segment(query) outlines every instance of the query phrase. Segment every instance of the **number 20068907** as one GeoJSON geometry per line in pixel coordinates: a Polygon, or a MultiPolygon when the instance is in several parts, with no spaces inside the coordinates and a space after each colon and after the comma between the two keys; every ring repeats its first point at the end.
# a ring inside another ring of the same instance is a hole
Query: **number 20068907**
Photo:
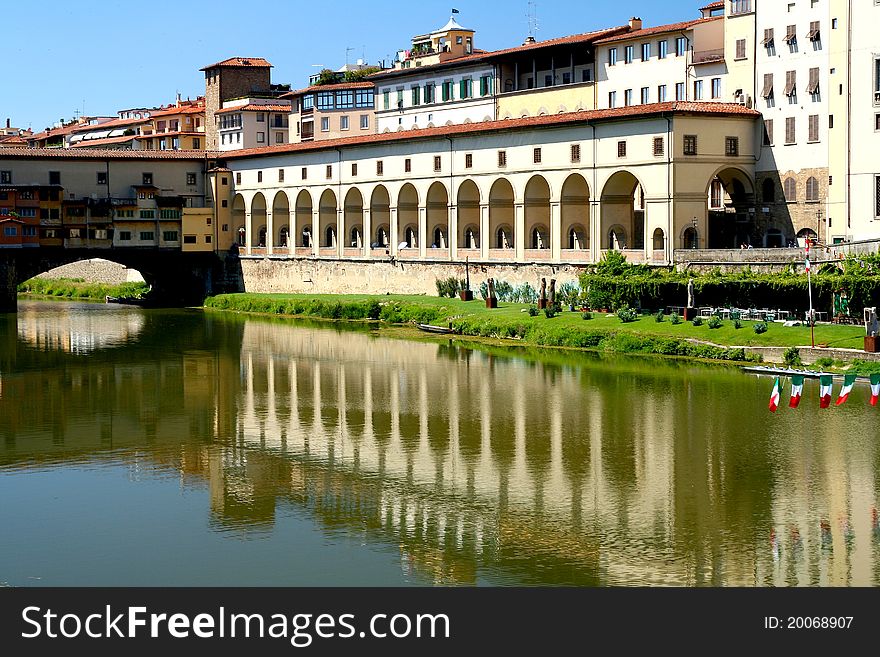
{"type": "Polygon", "coordinates": [[[824,616],[804,617],[797,616],[782,617],[768,616],[764,618],[764,625],[765,629],[849,629],[852,625],[854,617],[850,616],[828,617],[824,616]]]}

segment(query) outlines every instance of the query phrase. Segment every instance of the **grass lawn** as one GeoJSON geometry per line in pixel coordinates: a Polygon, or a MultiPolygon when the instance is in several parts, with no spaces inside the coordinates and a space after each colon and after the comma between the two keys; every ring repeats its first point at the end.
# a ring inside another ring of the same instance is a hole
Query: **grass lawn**
{"type": "MultiPolygon", "coordinates": [[[[809,326],[785,327],[780,323],[767,322],[768,331],[757,335],[752,327],[758,322],[742,321],[742,328],[735,330],[733,321],[724,319],[721,328],[710,329],[704,319],[702,326],[693,326],[689,321],[673,326],[668,315],[659,324],[653,315],[642,316],[632,323],[623,323],[614,315],[593,313],[593,320],[583,320],[580,312],[565,311],[552,318],[546,318],[543,312],[533,318],[527,314],[528,304],[499,303],[498,309],[487,309],[482,299],[466,302],[455,299],[416,295],[359,295],[247,294],[221,295],[228,300],[226,307],[233,310],[238,308],[261,312],[255,305],[265,305],[265,313],[284,314],[283,305],[295,301],[318,301],[327,304],[345,304],[377,301],[381,304],[395,302],[404,307],[412,306],[426,310],[428,322],[442,325],[455,320],[491,321],[492,326],[514,325],[562,331],[569,329],[576,331],[615,331],[669,338],[698,340],[725,346],[808,346],[812,343],[809,326]]],[[[815,326],[815,343],[837,348],[863,349],[864,328],[860,326],[823,324],[815,326]]]]}

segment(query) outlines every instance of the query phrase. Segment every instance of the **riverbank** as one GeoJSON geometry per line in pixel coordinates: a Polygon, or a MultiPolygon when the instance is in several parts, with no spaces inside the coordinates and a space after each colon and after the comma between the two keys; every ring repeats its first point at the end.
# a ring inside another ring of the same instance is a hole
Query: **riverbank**
{"type": "Polygon", "coordinates": [[[19,284],[18,293],[23,295],[76,299],[97,300],[104,301],[107,296],[123,298],[136,298],[141,297],[149,291],[149,287],[146,283],[138,282],[128,282],[115,285],[89,282],[79,278],[64,278],[56,279],[34,278],[19,284]]]}
{"type": "MultiPolygon", "coordinates": [[[[771,348],[784,349],[811,344],[809,326],[788,327],[772,322],[764,323],[766,331],[757,333],[754,326],[760,322],[741,321],[738,329],[733,321],[721,320],[721,325],[711,329],[705,319],[699,327],[687,321],[673,324],[671,316],[665,316],[659,323],[654,315],[639,316],[625,324],[615,314],[594,313],[586,315],[566,310],[550,318],[541,312],[531,317],[528,304],[500,303],[496,309],[487,309],[482,299],[464,303],[458,299],[422,296],[259,294],[218,295],[208,299],[204,306],[212,309],[283,316],[300,316],[336,320],[369,320],[393,325],[422,323],[450,327],[457,335],[510,340],[542,347],[563,347],[623,353],[642,353],[739,362],[763,360],[759,352],[771,348]]],[[[859,361],[859,352],[840,351],[862,349],[864,332],[863,327],[822,324],[815,327],[815,342],[834,349],[834,358],[822,359],[819,365],[826,367],[859,361]],[[844,358],[852,352],[852,359],[844,358]]]]}

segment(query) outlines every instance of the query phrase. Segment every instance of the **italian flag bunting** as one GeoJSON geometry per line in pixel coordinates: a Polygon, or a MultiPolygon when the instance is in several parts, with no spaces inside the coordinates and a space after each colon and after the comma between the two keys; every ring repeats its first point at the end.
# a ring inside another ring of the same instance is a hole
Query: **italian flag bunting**
{"type": "Polygon", "coordinates": [[[871,391],[871,397],[870,402],[872,406],[876,406],[879,398],[880,398],[880,374],[872,374],[870,379],[871,391]]]}
{"type": "Polygon", "coordinates": [[[803,390],[805,377],[800,375],[791,376],[791,393],[789,405],[790,408],[797,408],[800,402],[803,390]]]}
{"type": "Polygon", "coordinates": [[[839,406],[843,404],[847,401],[849,395],[852,390],[857,377],[854,373],[845,375],[843,386],[842,385],[836,405],[839,406]]]}
{"type": "Polygon", "coordinates": [[[807,237],[805,245],[805,272],[809,274],[811,270],[810,259],[810,239],[807,237]]]}
{"type": "Polygon", "coordinates": [[[832,375],[820,375],[820,408],[827,408],[830,406],[831,402],[833,379],[832,375]]]}
{"type": "Polygon", "coordinates": [[[771,395],[769,403],[769,410],[772,412],[776,412],[779,403],[780,397],[780,382],[777,376],[771,395]]]}

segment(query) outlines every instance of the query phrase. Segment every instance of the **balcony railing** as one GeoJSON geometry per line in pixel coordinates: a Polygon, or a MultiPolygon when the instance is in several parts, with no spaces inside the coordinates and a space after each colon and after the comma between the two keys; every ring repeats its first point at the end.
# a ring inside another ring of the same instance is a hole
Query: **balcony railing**
{"type": "Polygon", "coordinates": [[[719,49],[707,50],[694,52],[694,64],[700,64],[724,61],[725,58],[724,53],[724,49],[719,49]]]}

